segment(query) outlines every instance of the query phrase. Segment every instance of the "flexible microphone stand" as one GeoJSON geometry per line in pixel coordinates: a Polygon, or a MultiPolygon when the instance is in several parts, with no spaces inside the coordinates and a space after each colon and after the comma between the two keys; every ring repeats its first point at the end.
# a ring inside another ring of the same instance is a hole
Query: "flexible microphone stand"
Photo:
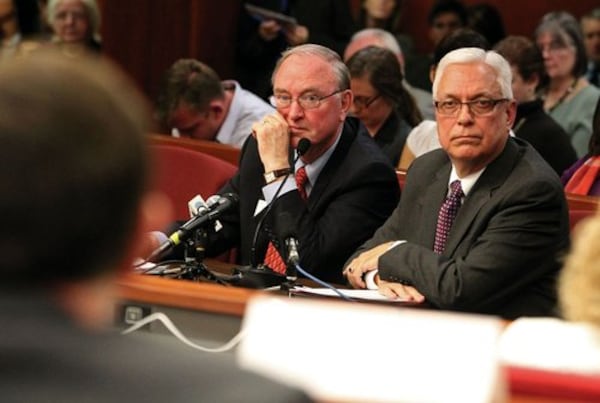
{"type": "Polygon", "coordinates": [[[271,210],[274,204],[285,183],[289,178],[295,164],[300,157],[305,154],[311,145],[310,140],[303,138],[299,142],[296,151],[297,155],[293,162],[292,170],[286,175],[276,191],[270,203],[266,208],[264,213],[258,222],[254,233],[251,250],[249,267],[239,267],[235,269],[233,273],[235,278],[232,282],[233,284],[251,288],[265,288],[281,284],[286,280],[286,276],[277,273],[268,267],[262,264],[257,265],[256,260],[256,246],[259,234],[262,228],[263,222],[271,210]]]}
{"type": "Polygon", "coordinates": [[[189,280],[199,282],[203,278],[211,282],[229,286],[228,283],[210,271],[204,263],[205,251],[208,238],[207,228],[201,228],[197,230],[196,229],[194,237],[190,237],[185,241],[184,258],[184,264],[175,278],[189,280]]]}

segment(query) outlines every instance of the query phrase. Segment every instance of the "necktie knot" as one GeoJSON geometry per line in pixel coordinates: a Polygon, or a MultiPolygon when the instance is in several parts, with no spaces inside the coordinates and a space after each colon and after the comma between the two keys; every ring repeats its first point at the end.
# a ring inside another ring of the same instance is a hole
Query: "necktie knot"
{"type": "Polygon", "coordinates": [[[464,195],[461,184],[460,180],[454,180],[450,185],[450,189],[451,191],[449,197],[457,198],[461,199],[464,195]]]}

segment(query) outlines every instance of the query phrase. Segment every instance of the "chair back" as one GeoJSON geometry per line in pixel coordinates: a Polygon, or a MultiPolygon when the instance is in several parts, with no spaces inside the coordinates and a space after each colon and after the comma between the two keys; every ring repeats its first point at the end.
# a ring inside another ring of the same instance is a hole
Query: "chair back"
{"type": "Polygon", "coordinates": [[[237,167],[225,161],[198,151],[183,148],[177,146],[152,144],[150,148],[154,158],[154,185],[156,189],[165,193],[172,202],[176,220],[189,220],[188,201],[198,194],[206,199],[217,192],[237,171],[237,167]]]}

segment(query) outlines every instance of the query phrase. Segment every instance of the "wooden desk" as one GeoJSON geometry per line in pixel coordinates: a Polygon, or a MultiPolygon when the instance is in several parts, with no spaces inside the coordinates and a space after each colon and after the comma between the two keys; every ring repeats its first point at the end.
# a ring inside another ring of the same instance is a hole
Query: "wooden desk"
{"type": "MultiPolygon", "coordinates": [[[[122,277],[119,281],[119,293],[123,307],[132,307],[141,308],[151,312],[163,312],[170,317],[183,334],[208,346],[218,346],[228,341],[239,331],[247,302],[253,296],[266,291],[223,286],[209,283],[175,280],[165,278],[135,274],[122,277]]],[[[564,402],[568,400],[515,394],[509,397],[508,402],[515,403],[550,403],[564,402]]],[[[223,273],[229,273],[231,265],[222,262],[210,261],[208,266],[223,273]]],[[[166,333],[161,324],[152,324],[148,330],[151,332],[166,333]]]]}

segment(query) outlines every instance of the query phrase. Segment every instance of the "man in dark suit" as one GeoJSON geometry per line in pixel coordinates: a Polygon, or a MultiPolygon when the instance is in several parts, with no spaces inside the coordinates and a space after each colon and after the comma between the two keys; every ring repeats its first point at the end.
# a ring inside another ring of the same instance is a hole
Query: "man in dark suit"
{"type": "Polygon", "coordinates": [[[254,124],[254,137],[250,138],[243,148],[239,171],[220,193],[237,193],[240,200],[239,208],[221,219],[224,228],[212,235],[208,253],[218,254],[228,247],[239,246],[240,262],[246,264],[266,263],[274,270],[273,263],[265,262],[270,240],[279,246],[279,252],[285,256],[281,230],[276,227],[284,213],[290,218],[299,244],[300,265],[325,281],[343,282],[341,274],[342,265],[354,250],[371,236],[391,213],[399,198],[399,187],[393,168],[374,142],[369,137],[357,135],[357,123],[345,120],[353,98],[348,70],[336,53],[320,45],[309,44],[293,48],[283,54],[273,73],[273,89],[277,112],[254,124]],[[309,139],[312,145],[293,166],[293,151],[302,139],[309,139]],[[299,172],[301,168],[306,172],[309,181],[300,191],[294,180],[294,172],[299,172]],[[265,206],[272,202],[272,208],[264,218],[263,226],[257,232],[257,224],[266,212],[265,206]],[[274,197],[281,184],[278,197],[274,197]]]}
{"type": "Polygon", "coordinates": [[[42,52],[0,68],[0,160],[0,185],[4,192],[0,200],[0,321],[3,330],[0,334],[0,394],[2,402],[114,402],[118,401],[175,402],[207,401],[306,402],[305,395],[236,368],[231,356],[208,356],[168,342],[155,343],[147,337],[121,336],[107,331],[113,319],[118,275],[130,270],[146,229],[166,223],[164,197],[149,192],[148,161],[145,139],[149,118],[145,105],[131,83],[99,59],[74,61],[61,55],[46,55],[42,52]]]}
{"type": "Polygon", "coordinates": [[[512,96],[510,66],[498,53],[472,48],[464,48],[448,53],[439,64],[433,86],[439,137],[442,147],[415,160],[408,173],[402,200],[388,221],[349,260],[343,271],[352,285],[361,288],[377,281],[381,293],[419,302],[425,301],[438,308],[500,315],[507,318],[515,318],[522,315],[551,315],[554,311],[556,299],[555,282],[560,265],[559,256],[568,246],[569,233],[566,201],[557,176],[528,143],[509,137],[509,130],[514,121],[516,106],[512,96]]]}

